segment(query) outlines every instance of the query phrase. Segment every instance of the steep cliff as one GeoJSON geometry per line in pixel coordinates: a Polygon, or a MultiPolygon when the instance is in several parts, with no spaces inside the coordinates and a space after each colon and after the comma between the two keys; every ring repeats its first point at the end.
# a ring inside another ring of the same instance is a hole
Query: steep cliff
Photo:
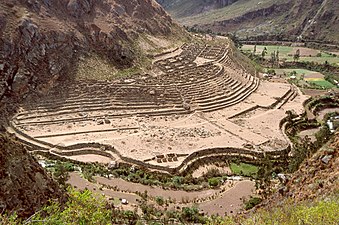
{"type": "Polygon", "coordinates": [[[29,215],[42,206],[47,203],[49,199],[59,199],[62,195],[62,194],[57,185],[46,173],[43,168],[39,165],[33,157],[27,153],[25,147],[8,136],[0,134],[0,212],[15,212],[20,216],[24,217],[29,215]]]}

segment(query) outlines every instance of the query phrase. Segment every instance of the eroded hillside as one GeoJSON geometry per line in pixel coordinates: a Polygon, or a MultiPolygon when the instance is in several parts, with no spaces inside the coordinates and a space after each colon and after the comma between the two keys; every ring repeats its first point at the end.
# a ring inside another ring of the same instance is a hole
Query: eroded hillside
{"type": "Polygon", "coordinates": [[[204,10],[200,10],[197,14],[195,9],[199,9],[201,4],[190,0],[174,1],[168,1],[164,0],[162,4],[180,23],[197,29],[206,31],[210,30],[217,33],[235,33],[242,38],[271,39],[282,39],[295,40],[299,37],[306,39],[321,41],[337,42],[339,36],[338,29],[339,20],[337,16],[339,12],[339,6],[335,0],[313,0],[309,1],[293,0],[274,1],[270,0],[240,0],[230,5],[216,4],[217,1],[204,2],[204,10]],[[213,10],[206,10],[207,9],[215,9],[213,10]]]}

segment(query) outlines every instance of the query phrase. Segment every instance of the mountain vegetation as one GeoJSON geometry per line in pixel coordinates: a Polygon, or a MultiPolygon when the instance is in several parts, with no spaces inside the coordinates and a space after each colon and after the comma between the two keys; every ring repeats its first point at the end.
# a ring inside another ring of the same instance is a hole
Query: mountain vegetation
{"type": "Polygon", "coordinates": [[[170,14],[182,24],[194,30],[206,31],[223,34],[234,33],[242,39],[269,40],[304,40],[328,41],[337,44],[339,35],[338,30],[339,19],[337,16],[339,12],[339,7],[335,0],[326,0],[322,1],[316,0],[305,1],[299,0],[283,0],[278,2],[270,0],[250,0],[226,1],[226,5],[221,1],[204,1],[182,0],[178,1],[166,0],[160,2],[170,14]]]}

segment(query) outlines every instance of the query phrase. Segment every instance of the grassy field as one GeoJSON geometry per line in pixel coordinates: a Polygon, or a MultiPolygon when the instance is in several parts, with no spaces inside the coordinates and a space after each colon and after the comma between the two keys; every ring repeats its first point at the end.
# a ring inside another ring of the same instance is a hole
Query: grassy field
{"type": "Polygon", "coordinates": [[[336,86],[326,80],[308,80],[307,82],[311,83],[324,88],[327,89],[335,87],[336,86]]]}
{"type": "Polygon", "coordinates": [[[256,176],[256,175],[258,171],[258,167],[255,166],[250,164],[242,163],[239,164],[231,163],[230,168],[233,174],[237,175],[250,176],[256,176]]]}
{"type": "MultiPolygon", "coordinates": [[[[309,52],[309,54],[313,56],[307,56],[308,54],[305,55],[301,54],[299,61],[304,61],[321,63],[325,63],[325,61],[326,61],[331,64],[335,64],[335,65],[339,66],[339,58],[338,56],[334,56],[322,51],[314,49],[306,48],[303,47],[301,52],[302,54],[304,52],[303,51],[309,52]],[[316,55],[320,53],[318,56],[316,55]]],[[[267,59],[271,58],[271,53],[276,52],[278,49],[279,53],[279,56],[280,60],[293,61],[293,56],[298,48],[298,47],[285,46],[265,45],[257,45],[256,50],[256,54],[260,56],[262,52],[265,47],[267,48],[267,53],[265,57],[267,59]]],[[[244,45],[242,48],[243,51],[252,52],[254,51],[254,45],[244,45]]]]}
{"type": "Polygon", "coordinates": [[[301,76],[301,75],[305,75],[306,76],[311,74],[318,73],[310,70],[302,69],[275,69],[276,74],[281,75],[285,74],[289,74],[294,71],[296,72],[297,79],[298,78],[302,77],[301,76]]]}

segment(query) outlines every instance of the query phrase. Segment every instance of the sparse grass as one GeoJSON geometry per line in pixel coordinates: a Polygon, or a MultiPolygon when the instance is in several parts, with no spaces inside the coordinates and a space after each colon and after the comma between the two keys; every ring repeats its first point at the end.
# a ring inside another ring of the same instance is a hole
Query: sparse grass
{"type": "Polygon", "coordinates": [[[296,204],[292,199],[289,199],[279,205],[279,207],[274,207],[270,209],[260,209],[253,213],[244,217],[239,216],[235,217],[215,217],[211,218],[208,224],[233,225],[237,224],[250,225],[277,225],[275,224],[284,225],[299,225],[303,224],[308,225],[314,224],[329,225],[337,225],[339,222],[339,198],[337,194],[335,197],[329,197],[323,200],[315,200],[311,202],[304,202],[296,204]]]}
{"type": "Polygon", "coordinates": [[[88,56],[79,60],[79,63],[78,68],[76,72],[75,78],[79,80],[83,79],[100,80],[111,80],[115,78],[116,78],[117,69],[110,63],[106,60],[93,53],[88,56]]]}
{"type": "MultiPolygon", "coordinates": [[[[194,16],[182,18],[177,18],[181,23],[186,25],[203,24],[208,24],[212,22],[225,20],[240,16],[246,13],[268,7],[276,3],[276,1],[270,0],[240,0],[226,7],[220,9],[214,10],[194,16]]],[[[179,12],[187,8],[187,6],[179,4],[173,4],[172,8],[168,8],[170,12],[179,12]]],[[[174,16],[181,16],[183,13],[178,13],[174,16]]],[[[279,2],[282,3],[287,2],[287,0],[283,0],[279,2]]]]}
{"type": "Polygon", "coordinates": [[[230,164],[230,168],[233,174],[237,175],[248,176],[256,176],[256,175],[258,171],[258,167],[250,164],[242,163],[238,164],[232,163],[230,164]]]}

